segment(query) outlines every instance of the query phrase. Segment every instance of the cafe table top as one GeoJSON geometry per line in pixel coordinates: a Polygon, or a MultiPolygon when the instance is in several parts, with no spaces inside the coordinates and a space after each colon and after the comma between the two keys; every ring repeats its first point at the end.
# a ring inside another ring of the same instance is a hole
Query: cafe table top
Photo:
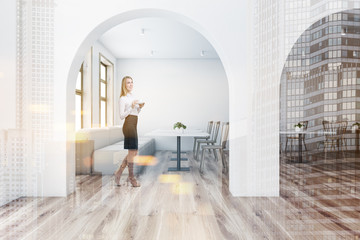
{"type": "Polygon", "coordinates": [[[185,129],[184,131],[180,130],[166,129],[156,129],[144,135],[147,136],[161,136],[168,137],[172,136],[189,137],[206,137],[210,136],[209,133],[206,132],[200,129],[185,129]]]}

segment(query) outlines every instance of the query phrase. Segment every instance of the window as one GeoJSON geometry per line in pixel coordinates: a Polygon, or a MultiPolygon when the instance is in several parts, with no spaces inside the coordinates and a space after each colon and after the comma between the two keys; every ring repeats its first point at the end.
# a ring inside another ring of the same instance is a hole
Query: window
{"type": "Polygon", "coordinates": [[[333,93],[324,93],[324,99],[327,100],[337,99],[337,93],[335,92],[333,93]]]}
{"type": "Polygon", "coordinates": [[[337,109],[337,104],[331,104],[329,105],[324,105],[324,110],[325,112],[329,112],[330,110],[330,112],[335,111],[336,113],[337,109]]]}
{"type": "Polygon", "coordinates": [[[100,126],[103,127],[107,126],[107,74],[108,76],[107,69],[108,71],[107,65],[106,65],[102,62],[100,62],[100,78],[99,85],[100,107],[99,111],[100,119],[100,126]]]}
{"type": "Polygon", "coordinates": [[[356,104],[354,103],[356,102],[347,102],[342,104],[342,109],[345,110],[351,109],[355,109],[356,104]]]}
{"type": "Polygon", "coordinates": [[[351,97],[355,97],[356,95],[356,90],[344,90],[343,93],[343,98],[351,97]]]}
{"type": "Polygon", "coordinates": [[[83,128],[83,65],[82,65],[79,72],[76,83],[76,87],[75,94],[76,92],[75,99],[75,129],[76,131],[82,128],[83,128]]]}

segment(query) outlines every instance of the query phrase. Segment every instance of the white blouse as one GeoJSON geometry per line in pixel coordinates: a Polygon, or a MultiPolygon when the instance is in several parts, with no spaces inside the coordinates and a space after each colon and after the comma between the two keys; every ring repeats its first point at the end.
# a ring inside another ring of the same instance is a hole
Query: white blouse
{"type": "Polygon", "coordinates": [[[128,115],[133,115],[138,116],[138,115],[141,110],[141,109],[137,103],[133,109],[132,106],[132,102],[135,100],[139,100],[137,99],[136,99],[133,93],[129,93],[125,96],[121,96],[119,99],[119,110],[120,118],[121,120],[125,119],[128,115]]]}

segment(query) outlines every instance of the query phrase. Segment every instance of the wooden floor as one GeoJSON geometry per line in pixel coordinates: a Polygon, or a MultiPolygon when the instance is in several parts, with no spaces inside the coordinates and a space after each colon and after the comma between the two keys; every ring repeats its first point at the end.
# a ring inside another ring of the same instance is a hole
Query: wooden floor
{"type": "Polygon", "coordinates": [[[0,239],[154,239],[283,239],[360,239],[360,191],[359,174],[360,166],[359,159],[350,154],[342,153],[319,153],[309,154],[310,163],[304,164],[292,163],[290,154],[283,154],[281,158],[280,197],[266,198],[233,198],[229,192],[227,175],[222,174],[220,164],[216,162],[208,155],[203,176],[199,174],[198,167],[199,163],[191,158],[193,154],[189,153],[190,161],[182,163],[191,167],[191,172],[167,172],[167,166],[175,166],[175,162],[170,162],[171,152],[162,151],[155,154],[158,162],[155,166],[147,167],[140,177],[142,185],[139,189],[124,185],[125,176],[121,178],[122,186],[118,187],[113,184],[113,176],[77,176],[76,192],[66,198],[20,198],[0,208],[0,239]]]}

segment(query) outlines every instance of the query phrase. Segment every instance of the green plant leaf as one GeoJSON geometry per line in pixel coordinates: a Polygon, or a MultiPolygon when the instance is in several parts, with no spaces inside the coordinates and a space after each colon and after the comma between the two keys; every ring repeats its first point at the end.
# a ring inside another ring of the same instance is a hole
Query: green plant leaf
{"type": "Polygon", "coordinates": [[[173,127],[173,129],[177,128],[181,129],[180,128],[186,129],[186,126],[180,122],[176,122],[173,127]]]}

